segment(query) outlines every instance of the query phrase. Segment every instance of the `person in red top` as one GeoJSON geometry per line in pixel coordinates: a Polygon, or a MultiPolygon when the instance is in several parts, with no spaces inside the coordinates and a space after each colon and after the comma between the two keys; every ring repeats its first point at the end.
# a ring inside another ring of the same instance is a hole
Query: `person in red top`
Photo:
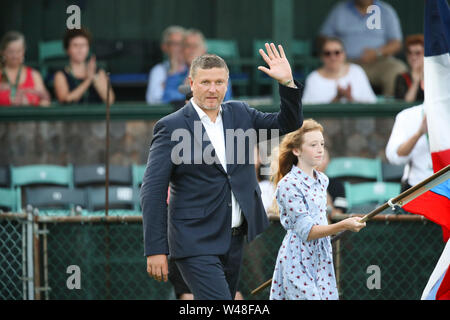
{"type": "Polygon", "coordinates": [[[19,105],[46,106],[50,106],[50,96],[46,88],[39,72],[29,67],[24,65],[25,47],[25,38],[21,33],[14,31],[10,31],[5,34],[0,43],[1,70],[0,75],[0,106],[15,106],[19,105]]]}

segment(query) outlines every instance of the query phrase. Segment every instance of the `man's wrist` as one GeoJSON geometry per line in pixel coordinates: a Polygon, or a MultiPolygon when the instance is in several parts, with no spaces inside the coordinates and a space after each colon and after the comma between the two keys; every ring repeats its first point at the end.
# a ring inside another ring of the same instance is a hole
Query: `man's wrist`
{"type": "Polygon", "coordinates": [[[278,83],[282,84],[284,86],[290,87],[293,88],[297,88],[297,87],[293,79],[288,79],[290,80],[284,81],[283,80],[278,83]]]}

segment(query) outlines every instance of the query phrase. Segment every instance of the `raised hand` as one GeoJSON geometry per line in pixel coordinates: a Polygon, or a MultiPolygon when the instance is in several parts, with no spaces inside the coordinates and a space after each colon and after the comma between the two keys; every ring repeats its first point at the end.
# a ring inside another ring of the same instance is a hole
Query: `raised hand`
{"type": "Polygon", "coordinates": [[[351,86],[350,82],[344,92],[344,96],[346,97],[348,101],[353,101],[351,86]]]}
{"type": "Polygon", "coordinates": [[[258,69],[268,75],[272,78],[276,80],[281,84],[286,85],[294,85],[292,71],[289,63],[286,57],[283,49],[281,45],[278,45],[278,51],[276,47],[272,42],[271,44],[265,43],[265,46],[267,53],[262,49],[258,50],[260,54],[269,67],[259,66],[258,69]]]}
{"type": "Polygon", "coordinates": [[[92,55],[87,64],[87,74],[88,78],[92,78],[95,76],[96,72],[97,65],[96,64],[96,59],[95,55],[92,55]]]}

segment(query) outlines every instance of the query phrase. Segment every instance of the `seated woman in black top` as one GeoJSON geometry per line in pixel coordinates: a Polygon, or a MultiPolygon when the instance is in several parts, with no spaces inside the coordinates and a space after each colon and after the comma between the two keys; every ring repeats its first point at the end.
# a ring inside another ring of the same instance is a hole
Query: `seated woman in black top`
{"type": "MultiPolygon", "coordinates": [[[[97,68],[95,56],[93,56],[86,62],[89,52],[91,37],[86,29],[68,29],[63,40],[64,47],[69,57],[69,65],[62,70],[55,73],[54,82],[55,95],[60,103],[101,103],[106,101],[107,95],[107,79],[105,71],[97,68]]],[[[111,88],[110,95],[110,104],[114,102],[114,94],[111,88]]]]}
{"type": "Polygon", "coordinates": [[[407,101],[408,102],[418,101],[422,102],[424,99],[424,92],[420,86],[420,82],[423,77],[424,55],[424,38],[422,34],[418,34],[414,35],[411,35],[406,38],[405,43],[406,56],[410,71],[398,75],[396,79],[395,88],[395,98],[407,101]]]}

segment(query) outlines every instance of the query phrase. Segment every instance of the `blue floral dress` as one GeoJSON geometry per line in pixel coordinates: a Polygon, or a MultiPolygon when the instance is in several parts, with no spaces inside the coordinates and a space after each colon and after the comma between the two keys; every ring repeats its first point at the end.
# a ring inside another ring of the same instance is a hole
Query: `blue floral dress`
{"type": "Polygon", "coordinates": [[[296,165],[291,170],[278,184],[276,192],[276,197],[280,213],[280,222],[287,231],[279,250],[272,281],[270,296],[271,300],[287,299],[291,300],[306,299],[316,299],[320,300],[339,299],[336,283],[333,262],[330,236],[308,241],[306,240],[313,225],[327,225],[326,210],[328,178],[324,174],[314,170],[316,180],[309,176],[300,170],[296,165]]]}

